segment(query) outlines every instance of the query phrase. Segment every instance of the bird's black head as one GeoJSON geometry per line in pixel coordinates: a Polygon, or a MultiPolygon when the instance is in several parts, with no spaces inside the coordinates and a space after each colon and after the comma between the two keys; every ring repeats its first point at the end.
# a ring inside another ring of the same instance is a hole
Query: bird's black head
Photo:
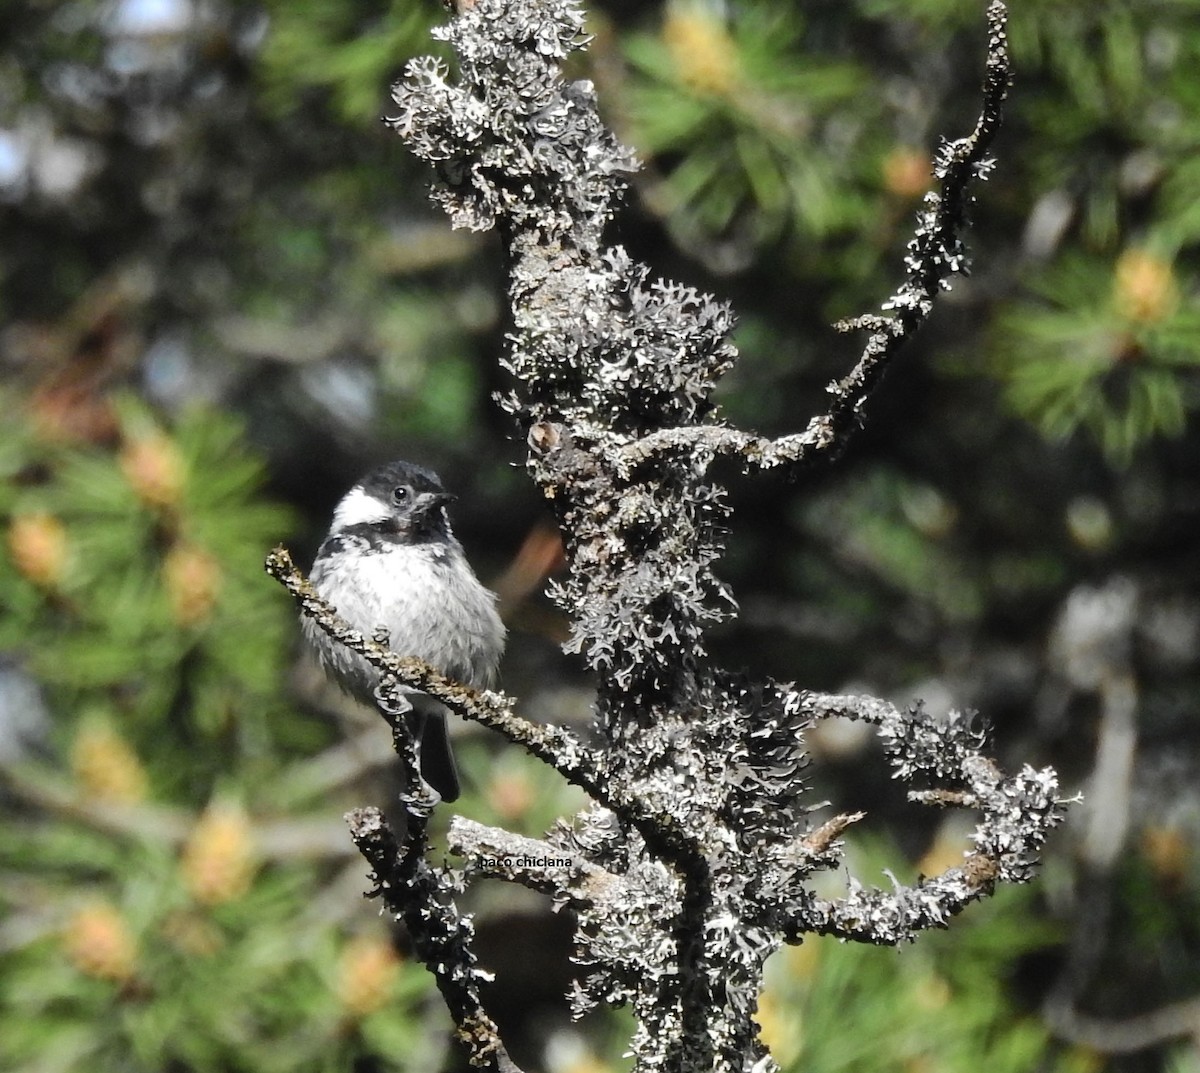
{"type": "Polygon", "coordinates": [[[445,492],[437,475],[429,470],[409,462],[397,461],[379,467],[362,478],[340,502],[334,514],[333,532],[366,531],[403,540],[418,541],[448,536],[450,530],[443,507],[456,497],[445,492]]]}

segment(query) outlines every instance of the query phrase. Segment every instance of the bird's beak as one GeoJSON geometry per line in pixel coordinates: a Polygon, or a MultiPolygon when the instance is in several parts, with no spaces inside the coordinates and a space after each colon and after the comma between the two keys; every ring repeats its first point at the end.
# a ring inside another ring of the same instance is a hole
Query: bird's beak
{"type": "Polygon", "coordinates": [[[443,492],[424,492],[417,496],[414,506],[414,513],[419,517],[429,517],[438,509],[443,507],[457,498],[454,494],[443,492]]]}

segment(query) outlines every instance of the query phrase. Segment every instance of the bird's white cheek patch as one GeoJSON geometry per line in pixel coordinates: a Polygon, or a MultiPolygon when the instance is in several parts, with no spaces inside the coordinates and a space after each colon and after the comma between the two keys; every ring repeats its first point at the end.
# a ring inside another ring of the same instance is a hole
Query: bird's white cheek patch
{"type": "Polygon", "coordinates": [[[387,520],[390,515],[387,507],[377,499],[369,495],[361,487],[354,487],[339,503],[334,513],[332,529],[336,530],[356,525],[376,523],[387,520]]]}

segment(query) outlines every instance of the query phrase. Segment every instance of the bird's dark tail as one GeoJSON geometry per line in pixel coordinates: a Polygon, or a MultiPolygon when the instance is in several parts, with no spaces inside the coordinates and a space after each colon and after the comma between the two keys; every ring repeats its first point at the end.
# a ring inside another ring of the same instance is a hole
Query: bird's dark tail
{"type": "Polygon", "coordinates": [[[414,696],[409,699],[413,702],[413,710],[408,717],[410,729],[416,739],[422,779],[447,803],[457,800],[460,795],[461,787],[449,737],[448,726],[444,710],[439,703],[427,701],[422,704],[422,698],[414,696]]]}

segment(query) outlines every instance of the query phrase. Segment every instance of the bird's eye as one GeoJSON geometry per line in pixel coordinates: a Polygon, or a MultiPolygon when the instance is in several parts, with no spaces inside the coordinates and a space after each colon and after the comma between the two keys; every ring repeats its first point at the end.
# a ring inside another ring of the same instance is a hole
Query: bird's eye
{"type": "Polygon", "coordinates": [[[399,486],[393,489],[392,496],[393,501],[398,505],[404,504],[409,500],[410,494],[410,489],[406,486],[399,486]]]}

